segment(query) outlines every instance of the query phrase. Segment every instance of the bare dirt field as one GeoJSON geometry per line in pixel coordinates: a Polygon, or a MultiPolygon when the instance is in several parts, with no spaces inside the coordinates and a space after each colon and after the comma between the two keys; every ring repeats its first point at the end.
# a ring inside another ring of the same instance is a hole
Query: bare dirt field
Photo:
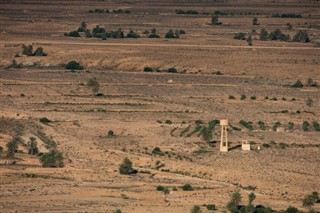
{"type": "MultiPolygon", "coordinates": [[[[291,205],[307,213],[310,209],[303,206],[304,196],[320,189],[320,132],[316,124],[320,122],[320,2],[315,0],[304,1],[292,0],[282,1],[208,0],[204,1],[160,0],[94,1],[0,0],[0,149],[0,212],[112,212],[119,208],[123,212],[189,212],[194,205],[200,205],[203,212],[210,212],[204,205],[215,204],[217,212],[229,212],[226,206],[233,192],[238,191],[243,195],[242,204],[247,205],[250,191],[256,194],[255,205],[259,204],[280,211],[291,205]],[[141,38],[85,38],[84,33],[80,33],[81,37],[74,38],[63,35],[77,29],[84,20],[91,31],[96,25],[115,31],[120,27],[126,35],[132,28],[141,38]],[[28,154],[27,140],[35,136],[40,150],[56,149],[64,154],[64,168],[46,168],[41,165],[39,157],[28,154]],[[306,43],[300,42],[271,40],[261,41],[259,34],[263,28],[269,32],[279,29],[293,39],[298,30],[307,30],[311,41],[306,43]],[[228,135],[231,151],[219,153],[220,124],[210,125],[221,119],[229,119],[228,135]],[[131,160],[138,173],[131,175],[119,174],[119,166],[126,157],[131,160]],[[43,48],[48,56],[27,56],[22,53],[22,44],[43,48]],[[13,158],[8,158],[6,143],[17,136],[22,142],[13,158]],[[102,96],[95,96],[86,85],[88,78],[97,78],[102,96]],[[211,26],[211,16],[205,12],[221,11],[227,14],[218,16],[222,25],[211,26]],[[175,39],[166,39],[165,34],[170,30],[183,29],[186,33],[175,39]],[[83,70],[68,70],[63,67],[72,59],[84,66],[83,70]],[[252,46],[245,40],[232,39],[240,31],[252,36],[252,46]],[[104,13],[88,12],[96,9],[129,10],[131,13],[104,13]],[[251,144],[253,151],[242,151],[240,147],[242,140],[248,140],[251,144]],[[156,28],[159,38],[150,38],[142,32],[156,28]],[[198,10],[200,14],[176,14],[176,10],[198,10]],[[303,17],[287,18],[275,17],[275,14],[299,14],[303,17]],[[155,190],[160,185],[168,187],[169,194],[155,190]],[[190,184],[195,190],[185,192],[182,188],[186,184],[190,184]],[[304,86],[300,88],[291,87],[299,79],[304,86]],[[203,132],[208,126],[210,138],[206,139],[203,132]],[[52,122],[43,123],[38,120],[44,116],[52,122]],[[240,123],[241,119],[250,123],[251,129],[240,123]],[[145,67],[154,68],[155,72],[143,72],[145,67]],[[254,17],[258,18],[259,25],[251,25],[254,17]],[[178,72],[166,72],[174,66],[178,72]],[[107,134],[111,129],[115,135],[107,134]],[[153,151],[157,146],[161,152],[153,151]]],[[[320,203],[314,203],[313,209],[320,212],[320,203]]]]}

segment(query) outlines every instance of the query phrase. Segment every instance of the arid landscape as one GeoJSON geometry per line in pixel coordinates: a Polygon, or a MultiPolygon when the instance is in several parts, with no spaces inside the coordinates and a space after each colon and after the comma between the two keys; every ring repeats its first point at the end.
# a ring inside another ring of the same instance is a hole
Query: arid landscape
{"type": "Polygon", "coordinates": [[[241,205],[247,206],[249,193],[255,192],[253,204],[273,208],[246,212],[298,212],[288,210],[289,205],[305,212],[320,212],[320,198],[307,206],[306,199],[311,193],[320,191],[320,0],[257,0],[253,1],[241,0],[85,0],[81,1],[41,0],[0,0],[0,212],[168,212],[244,212],[230,210],[228,203],[233,193],[238,192],[242,195],[241,205]],[[218,121],[222,119],[228,119],[229,152],[219,152],[221,128],[218,121]],[[51,150],[57,151],[63,155],[62,165],[45,165],[42,160],[51,150]],[[132,162],[131,174],[121,174],[121,165],[126,157],[132,162]],[[241,142],[246,139],[251,145],[251,151],[241,151],[241,142]],[[37,154],[29,153],[32,140],[36,141],[37,154]],[[10,145],[14,140],[17,146],[10,153],[10,145]],[[268,31],[268,36],[263,40],[262,30],[268,31]]]}

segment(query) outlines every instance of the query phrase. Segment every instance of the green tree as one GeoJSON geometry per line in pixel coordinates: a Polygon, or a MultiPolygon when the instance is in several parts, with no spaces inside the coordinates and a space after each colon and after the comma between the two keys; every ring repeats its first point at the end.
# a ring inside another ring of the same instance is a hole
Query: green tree
{"type": "Polygon", "coordinates": [[[73,61],[69,61],[67,65],[65,65],[65,69],[74,70],[83,70],[83,68],[80,64],[79,62],[72,60],[73,61]]]}
{"type": "Polygon", "coordinates": [[[62,153],[57,150],[51,150],[50,152],[43,154],[40,158],[41,164],[42,162],[43,167],[60,167],[60,168],[64,167],[64,161],[63,163],[64,158],[62,153]]]}
{"type": "Polygon", "coordinates": [[[97,81],[96,77],[91,77],[93,78],[89,78],[87,81],[87,87],[91,88],[92,92],[95,93],[99,92],[100,86],[99,82],[97,81]]]}
{"type": "Polygon", "coordinates": [[[32,155],[34,155],[38,154],[39,151],[37,145],[36,138],[34,137],[30,137],[28,143],[27,142],[28,148],[28,153],[32,155]]]}
{"type": "Polygon", "coordinates": [[[134,169],[132,167],[132,162],[127,158],[126,157],[120,165],[119,168],[119,173],[121,174],[125,174],[127,175],[132,174],[134,169]]]}

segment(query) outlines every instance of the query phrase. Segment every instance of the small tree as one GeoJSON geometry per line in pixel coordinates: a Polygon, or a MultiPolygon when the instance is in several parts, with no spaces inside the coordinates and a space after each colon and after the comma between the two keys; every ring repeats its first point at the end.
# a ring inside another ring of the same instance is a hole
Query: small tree
{"type": "Polygon", "coordinates": [[[120,174],[124,174],[128,175],[133,173],[132,162],[127,158],[125,158],[122,163],[123,164],[120,164],[119,168],[119,172],[120,174]]]}
{"type": "Polygon", "coordinates": [[[42,162],[43,167],[60,167],[60,168],[64,167],[64,161],[63,163],[64,158],[62,154],[62,153],[57,150],[51,150],[50,152],[43,154],[40,158],[41,164],[42,162]]]}
{"type": "Polygon", "coordinates": [[[7,157],[12,158],[13,158],[18,149],[18,145],[20,140],[18,137],[14,137],[13,139],[6,144],[7,150],[7,157]]]}
{"type": "Polygon", "coordinates": [[[268,30],[262,29],[260,33],[260,39],[261,41],[265,41],[268,40],[269,36],[269,33],[266,31],[268,30]]]}
{"type": "Polygon", "coordinates": [[[85,32],[87,30],[87,26],[86,22],[82,22],[80,27],[79,27],[77,31],[80,32],[85,32]]]}
{"type": "Polygon", "coordinates": [[[31,140],[28,142],[28,153],[32,155],[34,155],[38,154],[39,151],[37,145],[36,139],[37,138],[33,137],[28,138],[31,140]]]}
{"type": "Polygon", "coordinates": [[[298,42],[303,42],[305,43],[310,42],[310,39],[308,34],[306,30],[300,30],[294,35],[293,40],[293,41],[298,42]]]}
{"type": "Polygon", "coordinates": [[[258,23],[258,19],[255,17],[254,16],[252,24],[255,25],[261,25],[258,23]]]}
{"type": "Polygon", "coordinates": [[[27,45],[27,47],[24,43],[22,46],[23,52],[22,50],[22,54],[29,56],[32,56],[33,54],[33,46],[31,45],[27,45]]]}
{"type": "Polygon", "coordinates": [[[239,206],[242,201],[242,197],[239,191],[235,191],[237,192],[232,193],[230,201],[228,202],[227,207],[230,211],[232,211],[239,206]]]}
{"type": "Polygon", "coordinates": [[[99,82],[97,81],[96,77],[91,77],[93,78],[89,78],[87,81],[87,87],[91,88],[92,92],[95,93],[99,92],[100,86],[99,82]]]}

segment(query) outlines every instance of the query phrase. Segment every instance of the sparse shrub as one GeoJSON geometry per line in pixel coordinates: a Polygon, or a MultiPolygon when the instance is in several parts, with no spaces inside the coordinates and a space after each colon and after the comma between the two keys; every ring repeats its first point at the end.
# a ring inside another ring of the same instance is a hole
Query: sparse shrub
{"type": "Polygon", "coordinates": [[[117,209],[112,212],[114,213],[121,213],[123,212],[119,209],[117,209]]]}
{"type": "Polygon", "coordinates": [[[280,29],[278,29],[274,30],[274,31],[270,33],[270,39],[273,40],[277,40],[286,41],[290,40],[290,36],[288,35],[283,34],[280,29]]]}
{"type": "Polygon", "coordinates": [[[312,107],[313,105],[313,99],[309,98],[306,100],[306,104],[308,107],[312,107]]]}
{"type": "Polygon", "coordinates": [[[16,63],[18,62],[14,59],[13,58],[12,62],[13,63],[6,68],[13,68],[18,69],[22,67],[22,64],[20,63],[16,63]]]}
{"type": "Polygon", "coordinates": [[[316,131],[320,131],[320,125],[317,121],[313,121],[313,126],[316,131]]]}
{"type": "Polygon", "coordinates": [[[41,117],[39,120],[41,123],[46,124],[51,122],[51,120],[49,120],[49,119],[45,117],[41,117]]]}
{"type": "Polygon", "coordinates": [[[170,73],[177,73],[177,69],[174,67],[172,67],[168,69],[167,72],[170,73]]]}
{"type": "Polygon", "coordinates": [[[264,143],[263,142],[262,147],[266,148],[270,148],[270,145],[266,143],[264,143]]]}
{"type": "Polygon", "coordinates": [[[314,196],[311,194],[307,195],[306,195],[303,200],[303,207],[310,208],[314,205],[314,196]]]}
{"type": "Polygon", "coordinates": [[[286,101],[287,100],[284,96],[281,100],[286,101]]]}
{"type": "Polygon", "coordinates": [[[275,97],[274,96],[271,100],[273,101],[277,101],[278,99],[275,97]]]}
{"type": "Polygon", "coordinates": [[[288,30],[292,30],[293,28],[293,26],[289,23],[286,24],[288,30]]]}
{"type": "Polygon", "coordinates": [[[128,175],[133,174],[134,170],[132,167],[132,162],[127,158],[126,157],[120,165],[119,168],[119,173],[122,174],[128,175]]]}
{"type": "Polygon", "coordinates": [[[85,37],[87,38],[91,38],[92,36],[92,35],[89,29],[88,28],[85,32],[85,37]]]}
{"type": "Polygon", "coordinates": [[[310,126],[309,122],[305,121],[304,120],[302,127],[303,127],[303,131],[309,131],[309,126],[310,126]]]}
{"type": "Polygon", "coordinates": [[[252,45],[253,40],[251,34],[250,34],[248,38],[246,40],[249,46],[253,46],[252,45]]]}
{"type": "Polygon", "coordinates": [[[178,29],[178,33],[181,34],[186,34],[185,30],[180,29],[179,31],[178,29]]]}
{"type": "Polygon", "coordinates": [[[293,41],[298,42],[303,42],[305,43],[310,42],[310,39],[308,34],[306,30],[300,30],[294,35],[293,40],[293,41]]]}
{"type": "Polygon", "coordinates": [[[29,140],[31,140],[27,143],[28,145],[28,153],[32,155],[34,155],[38,154],[39,151],[37,145],[36,138],[34,137],[30,137],[29,140]]]}
{"type": "Polygon", "coordinates": [[[92,92],[95,93],[99,92],[100,88],[100,85],[96,78],[97,77],[91,77],[93,78],[89,78],[87,81],[87,87],[91,88],[92,92]]]}
{"type": "Polygon", "coordinates": [[[193,191],[194,190],[192,186],[190,184],[186,184],[182,186],[182,190],[185,191],[193,191]]]}
{"type": "Polygon", "coordinates": [[[153,72],[153,68],[149,67],[144,67],[144,70],[142,71],[147,72],[153,72]]]}
{"type": "Polygon", "coordinates": [[[300,82],[302,81],[298,80],[292,85],[292,87],[297,88],[302,88],[304,85],[300,82]]]}
{"type": "Polygon", "coordinates": [[[201,134],[203,140],[207,142],[209,142],[212,138],[212,131],[210,127],[206,127],[204,126],[201,130],[200,134],[201,134]]]}
{"type": "Polygon", "coordinates": [[[80,64],[79,62],[72,60],[73,61],[69,61],[67,64],[66,66],[65,64],[65,69],[72,70],[83,70],[83,68],[80,64]]]}
{"type": "Polygon", "coordinates": [[[254,16],[252,23],[254,25],[261,25],[258,23],[258,19],[255,17],[254,16]]]}
{"type": "Polygon", "coordinates": [[[0,146],[0,155],[3,151],[3,148],[4,147],[0,146]]]}
{"type": "Polygon", "coordinates": [[[242,32],[235,34],[233,38],[234,39],[243,40],[247,39],[245,37],[246,34],[242,32]]]}
{"type": "Polygon", "coordinates": [[[277,131],[277,128],[282,125],[281,124],[279,121],[275,123],[272,128],[274,130],[272,131],[277,131]]]}
{"type": "Polygon", "coordinates": [[[161,37],[157,34],[153,34],[153,33],[149,35],[149,38],[159,38],[161,37]]]}
{"type": "Polygon", "coordinates": [[[241,100],[245,100],[246,98],[245,94],[244,96],[243,94],[241,97],[241,100]]]}
{"type": "Polygon", "coordinates": [[[38,47],[35,51],[33,55],[34,56],[47,56],[47,53],[45,53],[42,47],[38,47]]]}
{"type": "Polygon", "coordinates": [[[252,100],[256,100],[256,96],[251,96],[250,99],[252,100]]]}
{"type": "Polygon", "coordinates": [[[261,41],[265,41],[268,40],[269,36],[269,33],[266,31],[268,30],[262,29],[260,33],[260,39],[261,41]]]}
{"type": "Polygon", "coordinates": [[[191,210],[191,213],[202,213],[201,207],[198,205],[194,205],[191,210]]]}
{"type": "Polygon", "coordinates": [[[279,142],[279,147],[282,149],[284,149],[289,146],[285,143],[281,142],[280,144],[279,142]]]}
{"type": "Polygon", "coordinates": [[[48,153],[43,154],[40,158],[41,164],[42,162],[43,167],[60,167],[60,168],[64,167],[64,161],[63,163],[64,158],[61,152],[60,152],[56,150],[52,150],[48,153]]]}
{"type": "Polygon", "coordinates": [[[144,29],[143,34],[148,35],[150,33],[149,30],[145,30],[144,29]]]}
{"type": "Polygon", "coordinates": [[[157,191],[161,191],[164,192],[168,191],[168,187],[162,186],[163,185],[158,185],[156,188],[157,191]]]}
{"type": "Polygon", "coordinates": [[[230,94],[229,99],[237,99],[232,95],[231,96],[230,94]]]}
{"type": "Polygon", "coordinates": [[[219,22],[219,18],[218,15],[213,15],[211,19],[211,24],[214,25],[221,25],[222,23],[223,22],[219,22]]]}

